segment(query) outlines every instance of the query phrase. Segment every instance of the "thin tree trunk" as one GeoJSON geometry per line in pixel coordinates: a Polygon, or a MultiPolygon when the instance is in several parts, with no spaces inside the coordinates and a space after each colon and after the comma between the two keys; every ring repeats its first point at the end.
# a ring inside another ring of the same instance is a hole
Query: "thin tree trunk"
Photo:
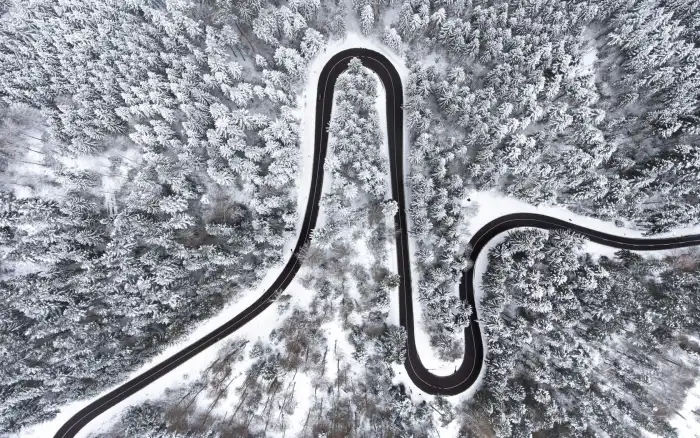
{"type": "Polygon", "coordinates": [[[251,48],[253,51],[253,52],[257,54],[257,52],[250,41],[245,33],[243,32],[238,23],[235,23],[236,26],[239,32],[248,43],[251,48]]]}
{"type": "MultiPolygon", "coordinates": [[[[264,434],[266,434],[268,427],[271,415],[271,412],[273,404],[274,398],[281,384],[277,383],[274,387],[274,389],[273,394],[269,397],[263,410],[263,415],[269,403],[270,409],[269,407],[268,412],[264,430],[264,434]]],[[[277,380],[275,377],[275,381],[277,380]]]]}
{"type": "MultiPolygon", "coordinates": [[[[227,390],[230,385],[235,379],[236,378],[232,378],[228,381],[230,382],[225,386],[223,390],[220,390],[217,394],[216,398],[214,400],[210,405],[205,415],[205,422],[207,418],[208,420],[209,415],[222,396],[227,390]]],[[[229,376],[232,372],[228,372],[225,378],[229,376]]]]}
{"type": "Polygon", "coordinates": [[[43,139],[39,138],[23,133],[19,133],[20,135],[34,139],[39,141],[43,141],[43,139]]]}
{"type": "Polygon", "coordinates": [[[327,345],[325,349],[322,361],[323,368],[322,369],[321,376],[325,375],[326,357],[328,349],[327,345]]]}

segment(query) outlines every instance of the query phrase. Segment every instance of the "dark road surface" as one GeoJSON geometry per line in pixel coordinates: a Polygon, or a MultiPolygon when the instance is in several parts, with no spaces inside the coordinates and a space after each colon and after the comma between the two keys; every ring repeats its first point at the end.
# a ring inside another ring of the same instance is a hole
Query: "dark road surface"
{"type": "MultiPolygon", "coordinates": [[[[430,394],[455,395],[468,389],[476,380],[482,368],[483,356],[482,339],[475,311],[472,316],[470,326],[465,329],[465,351],[462,364],[453,375],[439,376],[431,374],[421,363],[415,343],[410,265],[404,192],[403,149],[403,91],[400,77],[391,63],[382,55],[367,49],[351,49],[336,54],[324,67],[319,78],[315,126],[315,147],[311,185],[304,221],[293,254],[279,276],[257,301],[223,325],[164,361],[91,403],[76,414],[56,433],[55,438],[74,437],[82,427],[111,407],[150,384],[252,320],[274,302],[275,293],[283,290],[290,284],[300,267],[298,256],[301,249],[309,240],[316,223],[323,180],[323,165],[326,155],[328,136],[326,128],[330,120],[334,86],[338,77],[347,67],[351,58],[356,57],[379,76],[386,90],[387,131],[390,156],[390,168],[393,199],[398,203],[398,212],[395,217],[397,251],[400,303],[400,324],[406,328],[408,336],[407,356],[405,366],[408,374],[417,387],[430,394]]],[[[616,248],[638,250],[656,250],[700,245],[700,235],[660,239],[635,239],[609,235],[546,216],[534,214],[513,214],[495,219],[477,232],[470,242],[473,249],[470,258],[474,262],[489,240],[501,233],[518,227],[534,227],[544,229],[567,229],[580,233],[592,241],[616,248]]],[[[464,273],[460,286],[460,297],[466,300],[476,309],[474,301],[473,268],[464,273]]]]}

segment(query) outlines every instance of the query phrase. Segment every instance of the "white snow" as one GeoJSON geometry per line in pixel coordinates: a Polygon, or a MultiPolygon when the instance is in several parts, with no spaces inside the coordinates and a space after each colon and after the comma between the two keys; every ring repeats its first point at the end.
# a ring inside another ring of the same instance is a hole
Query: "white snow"
{"type": "MultiPolygon", "coordinates": [[[[376,107],[378,114],[379,124],[382,140],[382,147],[380,151],[387,164],[387,171],[390,157],[388,144],[386,108],[386,91],[381,81],[378,76],[374,75],[377,82],[377,94],[376,107]]],[[[389,294],[389,310],[387,320],[389,324],[400,325],[400,314],[398,290],[393,293],[389,294]]],[[[396,249],[396,240],[394,234],[387,240],[387,252],[388,258],[387,265],[392,273],[398,274],[398,263],[396,249]]],[[[391,179],[389,173],[384,177],[385,185],[385,199],[391,199],[391,179]]],[[[394,229],[394,221],[392,217],[386,217],[386,226],[388,230],[394,229]]]]}
{"type": "MultiPolygon", "coordinates": [[[[561,206],[534,206],[511,197],[505,196],[492,191],[473,191],[466,196],[472,203],[476,202],[479,206],[477,214],[470,219],[469,231],[472,235],[478,230],[492,220],[504,215],[515,213],[534,213],[546,215],[599,231],[620,236],[633,237],[645,237],[642,230],[618,226],[606,221],[576,214],[561,206]]],[[[669,232],[657,235],[653,237],[669,237],[700,233],[700,225],[692,227],[675,229],[669,232]]]]}
{"type": "Polygon", "coordinates": [[[393,5],[389,5],[386,10],[383,11],[380,17],[378,17],[380,22],[376,24],[380,27],[381,31],[378,33],[382,34],[384,28],[390,27],[398,22],[401,10],[401,3],[397,2],[393,5]]]}
{"type": "Polygon", "coordinates": [[[598,58],[597,48],[591,45],[583,55],[579,64],[579,68],[581,75],[585,75],[592,74],[595,69],[595,63],[598,58]]]}
{"type": "Polygon", "coordinates": [[[689,389],[686,399],[679,413],[671,419],[670,424],[677,429],[679,438],[697,438],[700,430],[700,414],[696,414],[692,411],[700,412],[700,379],[697,379],[693,388],[689,389]]]}
{"type": "MultiPolygon", "coordinates": [[[[112,148],[99,155],[63,156],[55,153],[50,156],[66,169],[81,170],[93,172],[100,176],[100,187],[92,189],[97,197],[105,197],[105,207],[114,212],[115,206],[114,195],[127,180],[128,171],[135,166],[140,154],[133,148],[129,149],[124,152],[118,152],[116,148],[112,148]],[[122,163],[114,169],[111,168],[110,157],[116,157],[121,159],[122,163]]],[[[30,148],[19,161],[14,161],[10,170],[21,176],[20,181],[30,181],[35,184],[47,179],[56,180],[56,173],[54,169],[46,164],[46,158],[51,146],[33,137],[29,137],[24,140],[30,148]]],[[[35,189],[11,182],[14,187],[14,194],[19,197],[39,196],[49,199],[61,198],[65,196],[66,192],[65,188],[47,184],[35,185],[35,189]]]]}

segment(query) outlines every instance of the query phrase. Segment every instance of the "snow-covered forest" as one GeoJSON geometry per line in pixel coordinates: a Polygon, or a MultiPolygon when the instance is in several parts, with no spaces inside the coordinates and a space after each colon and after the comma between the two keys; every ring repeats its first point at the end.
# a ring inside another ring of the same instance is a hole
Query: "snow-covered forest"
{"type": "Polygon", "coordinates": [[[90,394],[115,383],[126,373],[260,279],[268,268],[281,261],[283,243],[296,222],[296,206],[292,199],[298,161],[298,119],[295,115],[295,89],[306,63],[324,43],[324,37],[306,23],[317,19],[318,2],[298,1],[294,5],[257,14],[242,28],[227,1],[220,4],[182,2],[64,1],[47,0],[4,6],[0,35],[0,82],[2,105],[1,157],[3,170],[3,267],[2,394],[1,429],[10,430],[50,417],[57,404],[90,394]]]}
{"type": "Polygon", "coordinates": [[[284,293],[277,306],[279,325],[267,336],[262,336],[252,345],[241,339],[231,340],[193,383],[170,387],[163,397],[127,409],[118,422],[94,436],[276,436],[288,433],[297,436],[350,436],[357,433],[388,437],[398,432],[411,435],[427,430],[431,423],[427,403],[414,404],[403,386],[394,385],[392,381],[404,360],[406,334],[389,316],[390,294],[394,294],[398,280],[390,260],[393,243],[392,217],[396,207],[386,193],[386,180],[375,175],[387,175],[387,159],[377,112],[377,79],[354,58],[348,70],[339,77],[335,89],[333,114],[329,128],[330,137],[321,210],[323,221],[314,232],[314,239],[304,252],[304,267],[299,280],[304,290],[314,291],[309,303],[303,308],[293,296],[284,293]],[[359,137],[363,141],[349,141],[359,137]]]}
{"type": "Polygon", "coordinates": [[[494,431],[497,436],[528,436],[536,431],[547,430],[558,436],[574,436],[580,432],[604,431],[610,436],[636,436],[642,429],[663,437],[676,436],[668,422],[681,408],[686,394],[700,373],[700,344],[696,335],[700,332],[700,275],[700,251],[679,251],[660,259],[648,259],[628,251],[618,251],[613,259],[603,256],[597,259],[582,251],[583,240],[573,233],[527,230],[513,232],[489,253],[489,268],[483,278],[484,298],[481,303],[480,318],[488,335],[488,366],[483,387],[470,402],[464,428],[474,436],[483,436],[484,430],[494,431]]]}
{"type": "MultiPolygon", "coordinates": [[[[359,35],[401,58],[410,73],[404,79],[408,194],[417,296],[434,355],[447,362],[461,356],[463,323],[470,310],[454,292],[467,262],[470,217],[479,211],[470,194],[492,191],[535,205],[557,206],[652,235],[700,224],[700,16],[696,0],[518,0],[510,2],[467,0],[0,0],[0,432],[11,433],[52,418],[62,405],[106,390],[260,282],[270,268],[279,266],[305,206],[296,204],[304,125],[302,94],[310,63],[330,44],[359,35]]],[[[690,250],[654,258],[624,251],[607,258],[586,253],[579,236],[530,230],[515,231],[490,250],[479,316],[488,351],[483,381],[473,397],[423,397],[401,373],[406,335],[391,311],[397,284],[391,198],[376,78],[356,60],[336,84],[320,219],[304,257],[299,283],[314,295],[299,304],[282,295],[277,323],[257,339],[230,338],[194,383],[169,389],[166,396],[132,407],[104,436],[352,436],[499,436],[640,436],[642,428],[659,436],[676,436],[671,424],[698,376],[700,318],[698,253],[690,250]]]]}
{"type": "MultiPolygon", "coordinates": [[[[396,360],[389,327],[369,323],[360,328],[346,322],[359,316],[372,322],[378,299],[364,296],[365,308],[347,310],[347,293],[331,292],[332,300],[323,297],[306,313],[280,306],[288,317],[280,327],[291,335],[281,349],[279,333],[274,331],[266,348],[258,344],[246,350],[243,340],[232,341],[206,369],[194,385],[170,389],[165,397],[129,408],[114,425],[96,436],[225,436],[277,436],[291,428],[300,436],[436,436],[456,430],[459,437],[507,436],[530,436],[537,431],[547,431],[556,436],[575,436],[604,432],[611,436],[638,436],[642,429],[663,437],[676,436],[668,420],[680,411],[686,393],[691,390],[700,372],[700,344],[697,338],[700,306],[697,270],[700,258],[697,250],[675,252],[662,258],[648,259],[627,251],[616,252],[615,258],[595,258],[582,251],[582,238],[570,233],[527,230],[512,233],[489,252],[489,272],[484,279],[483,321],[489,336],[489,364],[482,387],[471,400],[449,400],[438,396],[420,403],[406,399],[404,386],[392,384],[392,368],[382,366],[396,360]],[[343,356],[336,341],[334,350],[321,350],[324,339],[317,336],[323,324],[308,315],[332,321],[333,307],[319,308],[323,300],[336,303],[336,322],[351,333],[352,357],[343,356]],[[294,383],[307,381],[312,380],[313,404],[304,404],[305,391],[294,383]],[[367,362],[363,373],[355,374],[358,369],[352,358],[367,362]],[[295,427],[294,417],[306,420],[295,427]],[[337,359],[337,370],[327,369],[337,359]],[[373,349],[367,355],[368,338],[373,349]],[[363,343],[353,343],[361,335],[363,343]]],[[[355,276],[363,267],[354,265],[355,276]]]]}

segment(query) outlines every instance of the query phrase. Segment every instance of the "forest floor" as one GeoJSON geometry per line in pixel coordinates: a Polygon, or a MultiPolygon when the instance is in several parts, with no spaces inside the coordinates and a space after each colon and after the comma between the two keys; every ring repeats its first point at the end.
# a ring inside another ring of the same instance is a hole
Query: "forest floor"
{"type": "Polygon", "coordinates": [[[696,381],[696,382],[694,387],[689,390],[684,404],[679,414],[674,417],[670,422],[679,432],[679,438],[688,438],[697,437],[698,431],[700,431],[700,422],[698,417],[695,413],[700,412],[700,379],[696,381]]]}

